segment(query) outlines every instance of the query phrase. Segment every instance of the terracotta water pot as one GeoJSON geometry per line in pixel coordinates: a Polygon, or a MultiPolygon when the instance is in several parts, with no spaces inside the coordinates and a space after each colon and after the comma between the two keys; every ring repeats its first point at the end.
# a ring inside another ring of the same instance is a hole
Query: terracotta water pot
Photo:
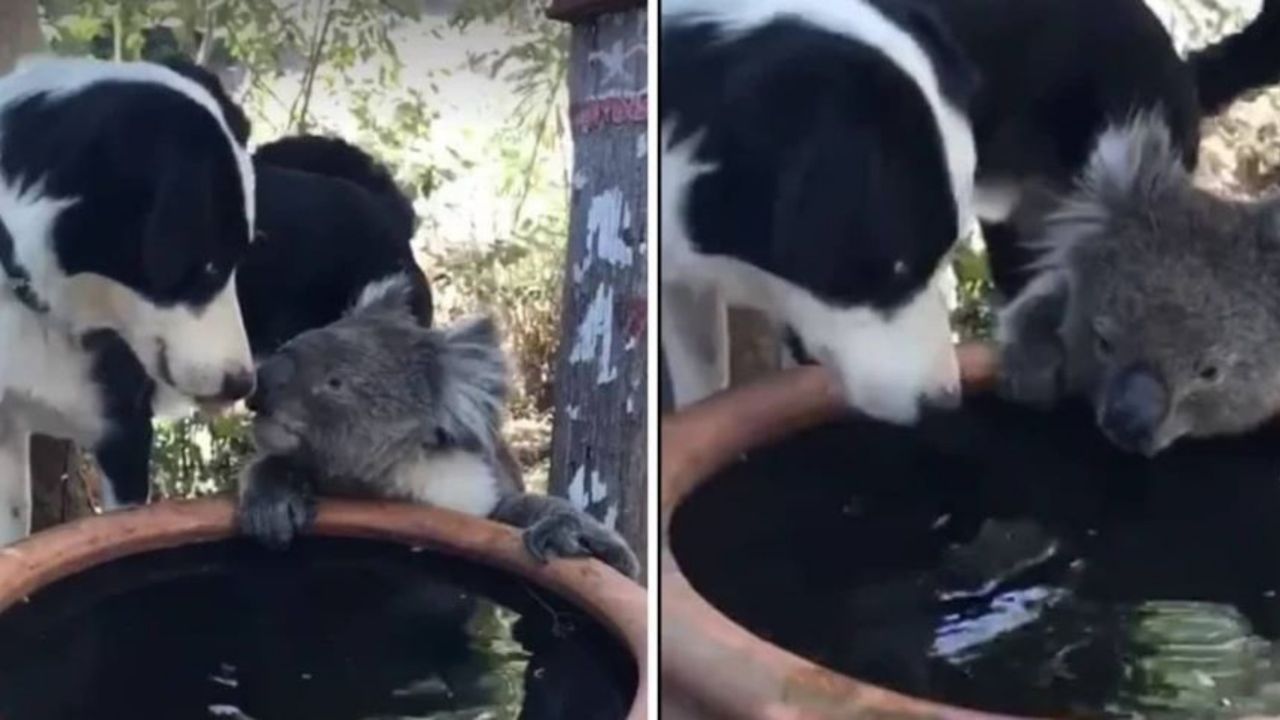
{"type": "MultiPolygon", "coordinates": [[[[926,718],[971,719],[999,717],[917,699],[864,683],[824,668],[758,638],[726,617],[696,593],[670,552],[668,535],[673,512],[690,493],[745,451],[841,416],[847,406],[832,375],[818,366],[783,371],[761,381],[719,394],[661,421],[660,505],[661,694],[664,719],[819,720],[843,718],[926,718]]],[[[958,349],[966,394],[989,388],[995,376],[995,354],[988,348],[972,344],[958,349]]]]}
{"type": "MultiPolygon", "coordinates": [[[[542,566],[530,558],[513,528],[462,514],[400,503],[329,501],[321,503],[313,533],[323,536],[396,542],[490,566],[540,585],[591,615],[622,642],[635,659],[639,683],[627,720],[642,720],[646,717],[647,655],[646,632],[647,614],[645,589],[596,560],[556,560],[542,566]]],[[[186,502],[163,502],[137,509],[83,519],[38,533],[25,541],[0,550],[0,612],[50,584],[93,567],[129,556],[193,544],[225,540],[234,536],[233,507],[229,500],[212,499],[186,502]]]]}

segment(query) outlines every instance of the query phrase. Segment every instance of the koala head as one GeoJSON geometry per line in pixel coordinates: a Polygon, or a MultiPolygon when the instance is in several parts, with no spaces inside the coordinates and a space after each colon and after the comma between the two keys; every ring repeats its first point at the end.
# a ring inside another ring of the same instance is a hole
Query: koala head
{"type": "Polygon", "coordinates": [[[402,275],[369,286],[350,313],[333,324],[298,335],[260,365],[257,388],[248,405],[255,412],[254,439],[261,452],[299,457],[332,476],[359,479],[376,477],[421,446],[450,446],[492,452],[497,439],[508,385],[507,367],[494,323],[488,318],[469,319],[447,328],[432,329],[421,326],[411,312],[411,286],[402,275]]]}
{"type": "Polygon", "coordinates": [[[1142,116],[1126,126],[1102,135],[1079,189],[1047,223],[1048,254],[1031,292],[1059,290],[1066,297],[1058,331],[1065,360],[1063,371],[1066,389],[1092,399],[1100,429],[1119,447],[1152,456],[1183,436],[1200,437],[1243,432],[1256,426],[1280,409],[1280,205],[1274,201],[1240,202],[1223,199],[1194,186],[1161,121],[1142,116]]]}

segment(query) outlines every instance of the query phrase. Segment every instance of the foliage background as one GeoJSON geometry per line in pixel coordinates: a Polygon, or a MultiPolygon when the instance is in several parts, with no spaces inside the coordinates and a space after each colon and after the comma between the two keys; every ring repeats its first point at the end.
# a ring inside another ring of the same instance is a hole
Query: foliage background
{"type": "MultiPolygon", "coordinates": [[[[413,243],[434,286],[440,323],[476,310],[495,313],[504,327],[516,375],[509,438],[534,487],[544,484],[549,451],[553,366],[558,335],[560,283],[567,232],[569,136],[566,119],[567,27],[546,19],[537,0],[41,0],[42,27],[52,52],[129,60],[181,53],[216,71],[253,120],[255,145],[298,132],[334,133],[356,142],[387,164],[413,199],[422,223],[413,243]],[[486,95],[512,99],[499,105],[503,116],[496,122],[468,124],[467,117],[495,111],[486,95]]],[[[188,497],[222,491],[232,484],[249,449],[244,415],[157,423],[154,483],[161,497],[188,497]]]]}

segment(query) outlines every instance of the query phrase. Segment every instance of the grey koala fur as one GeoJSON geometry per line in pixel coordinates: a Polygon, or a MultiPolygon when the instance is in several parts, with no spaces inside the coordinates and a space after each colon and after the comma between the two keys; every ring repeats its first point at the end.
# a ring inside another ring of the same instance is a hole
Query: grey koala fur
{"type": "Polygon", "coordinates": [[[997,336],[1001,346],[1001,393],[1014,400],[1046,407],[1069,395],[1091,400],[1100,429],[1120,448],[1151,456],[1183,437],[1203,437],[1246,432],[1268,419],[1280,406],[1280,206],[1274,199],[1250,202],[1227,200],[1195,186],[1170,142],[1168,130],[1153,116],[1138,116],[1129,124],[1104,133],[1078,186],[1041,227],[1043,258],[1030,285],[1000,314],[997,336]]]}
{"type": "Polygon", "coordinates": [[[639,574],[638,560],[621,536],[561,498],[525,493],[518,469],[501,438],[500,429],[508,386],[507,368],[494,323],[488,318],[471,319],[441,330],[421,327],[410,312],[409,284],[395,277],[370,288],[347,316],[330,325],[297,336],[259,366],[258,389],[249,404],[254,413],[253,434],[257,452],[242,477],[238,520],[242,531],[272,546],[285,546],[313,520],[316,495],[407,500],[492,518],[524,529],[524,544],[534,557],[544,562],[549,555],[594,555],[633,578],[639,574]]]}

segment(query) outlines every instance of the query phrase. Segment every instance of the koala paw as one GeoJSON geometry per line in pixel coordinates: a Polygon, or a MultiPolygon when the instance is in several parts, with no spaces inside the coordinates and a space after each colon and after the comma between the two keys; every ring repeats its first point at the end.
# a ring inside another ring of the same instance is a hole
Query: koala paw
{"type": "Polygon", "coordinates": [[[622,537],[589,516],[577,511],[564,510],[547,515],[523,531],[523,541],[528,552],[538,561],[544,563],[551,557],[595,557],[632,579],[639,577],[640,567],[638,559],[622,537]]]}
{"type": "Polygon", "coordinates": [[[1015,343],[1002,346],[1000,350],[1000,366],[997,390],[1002,397],[1018,403],[1042,409],[1049,409],[1062,397],[1064,390],[1063,378],[1065,360],[1061,346],[1050,342],[1015,343]]]}
{"type": "Polygon", "coordinates": [[[307,528],[314,521],[316,509],[313,495],[301,487],[290,483],[272,482],[261,479],[247,487],[241,498],[237,512],[237,521],[241,532],[257,540],[272,549],[286,549],[299,532],[307,528]]]}

